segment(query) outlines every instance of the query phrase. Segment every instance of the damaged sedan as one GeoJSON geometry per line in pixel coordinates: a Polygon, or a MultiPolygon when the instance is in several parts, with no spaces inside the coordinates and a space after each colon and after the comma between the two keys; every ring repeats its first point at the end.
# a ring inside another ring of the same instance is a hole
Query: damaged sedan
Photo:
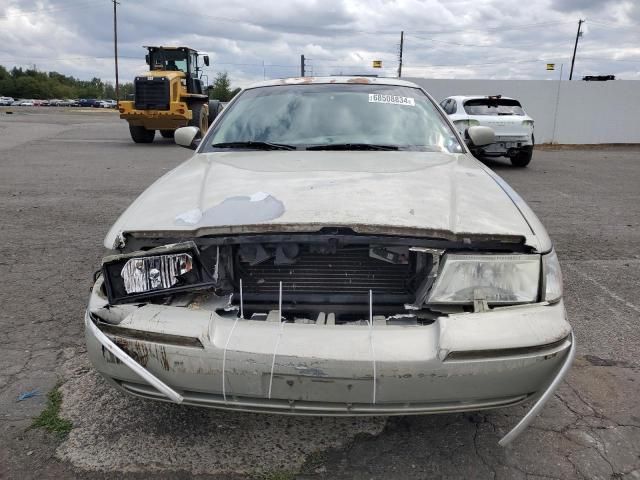
{"type": "Polygon", "coordinates": [[[462,137],[430,95],[415,84],[395,79],[334,77],[289,79],[259,83],[239,93],[201,139],[195,127],[177,129],[175,143],[196,150],[191,158],[152,184],[117,220],[104,240],[109,252],[95,281],[85,317],[87,349],[94,367],[115,387],[139,397],[223,409],[305,415],[400,415],[468,411],[511,406],[531,399],[532,405],[525,417],[500,442],[506,446],[533,420],[569,369],[576,347],[562,301],[562,279],[558,259],[546,231],[531,209],[502,179],[472,156],[469,149],[492,143],[496,138],[489,127],[471,126],[462,137]]]}

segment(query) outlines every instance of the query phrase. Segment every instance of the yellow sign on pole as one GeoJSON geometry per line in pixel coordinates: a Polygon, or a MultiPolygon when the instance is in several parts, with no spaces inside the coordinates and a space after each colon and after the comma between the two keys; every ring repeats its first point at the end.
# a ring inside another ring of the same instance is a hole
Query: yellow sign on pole
{"type": "Polygon", "coordinates": [[[555,70],[555,64],[553,63],[547,63],[546,66],[546,70],[551,71],[555,70]]]}
{"type": "Polygon", "coordinates": [[[382,68],[382,61],[380,60],[373,60],[373,68],[382,68]]]}

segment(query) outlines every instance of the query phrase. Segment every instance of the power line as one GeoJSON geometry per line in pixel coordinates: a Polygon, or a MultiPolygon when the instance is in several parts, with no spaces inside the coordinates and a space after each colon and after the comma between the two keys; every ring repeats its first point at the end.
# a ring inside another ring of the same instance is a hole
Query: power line
{"type": "MultiPolygon", "coordinates": [[[[93,56],[89,55],[62,57],[34,56],[22,55],[19,57],[6,58],[0,59],[0,62],[13,62],[18,59],[37,60],[63,61],[91,59],[96,60],[112,60],[113,56],[108,55],[102,56],[93,56]]],[[[258,66],[262,67],[263,63],[251,63],[229,62],[212,62],[216,65],[247,66],[258,66]]],[[[298,68],[300,65],[288,64],[271,64],[265,63],[264,66],[268,67],[285,68],[298,68]]],[[[133,60],[142,62],[143,58],[138,56],[127,56],[119,55],[118,59],[133,60]]],[[[31,64],[31,62],[27,61],[25,62],[21,62],[21,64],[26,65],[31,64]]]]}
{"type": "Polygon", "coordinates": [[[589,25],[592,25],[604,27],[616,29],[632,29],[637,30],[637,25],[632,25],[614,24],[591,20],[593,19],[588,19],[584,21],[588,21],[589,25]]]}
{"type": "Polygon", "coordinates": [[[6,14],[0,17],[0,21],[16,17],[21,17],[33,15],[53,13],[60,11],[79,8],[85,8],[96,5],[100,4],[107,5],[103,0],[84,0],[80,2],[70,5],[53,5],[48,8],[44,8],[36,10],[30,11],[25,12],[21,11],[18,13],[10,14],[6,14]]]}
{"type": "Polygon", "coordinates": [[[408,30],[409,34],[427,34],[431,35],[442,34],[456,34],[470,32],[481,32],[479,33],[495,31],[509,31],[544,26],[574,23],[572,21],[552,21],[548,22],[544,22],[507,26],[483,28],[483,29],[465,27],[461,29],[453,30],[408,30]]]}
{"type": "Polygon", "coordinates": [[[412,34],[407,35],[421,40],[453,46],[473,48],[480,48],[503,49],[515,49],[533,46],[539,46],[541,43],[534,43],[519,45],[512,46],[508,46],[473,44],[467,44],[455,42],[446,41],[425,37],[412,34]]]}

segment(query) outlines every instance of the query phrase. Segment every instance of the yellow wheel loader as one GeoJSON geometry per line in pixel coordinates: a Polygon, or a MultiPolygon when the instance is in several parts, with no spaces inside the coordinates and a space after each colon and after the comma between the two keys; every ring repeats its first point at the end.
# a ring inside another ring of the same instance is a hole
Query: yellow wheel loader
{"type": "Polygon", "coordinates": [[[134,79],[134,99],[130,101],[120,101],[118,105],[121,118],[127,120],[132,140],[137,143],[152,143],[157,129],[164,138],[172,138],[176,129],[185,126],[197,126],[202,136],[222,108],[218,100],[209,100],[208,89],[202,79],[202,67],[199,63],[200,59],[204,65],[209,66],[209,57],[187,47],[144,46],[148,50],[146,61],[150,68],[149,72],[134,79]]]}

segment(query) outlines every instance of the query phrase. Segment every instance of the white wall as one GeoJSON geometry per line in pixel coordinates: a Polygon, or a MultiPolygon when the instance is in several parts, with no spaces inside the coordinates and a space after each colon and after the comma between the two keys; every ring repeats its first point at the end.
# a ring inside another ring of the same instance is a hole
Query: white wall
{"type": "Polygon", "coordinates": [[[640,143],[640,81],[620,80],[601,82],[588,82],[580,80],[568,81],[522,80],[467,80],[445,79],[403,78],[423,86],[438,102],[449,96],[470,94],[491,95],[501,94],[519,99],[525,110],[535,121],[535,143],[584,144],[611,143],[640,143]],[[554,121],[559,84],[560,85],[556,127],[554,136],[554,121]]]}

